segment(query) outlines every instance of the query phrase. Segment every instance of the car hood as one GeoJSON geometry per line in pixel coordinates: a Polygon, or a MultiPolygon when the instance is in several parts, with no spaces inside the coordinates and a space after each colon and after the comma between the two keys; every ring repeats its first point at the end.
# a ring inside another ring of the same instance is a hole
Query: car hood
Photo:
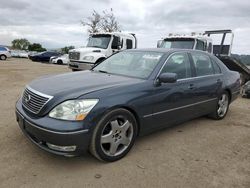
{"type": "Polygon", "coordinates": [[[123,85],[129,84],[133,84],[143,81],[139,79],[109,74],[96,72],[87,70],[85,71],[70,73],[63,74],[51,76],[45,76],[35,80],[31,82],[28,86],[34,90],[44,94],[53,96],[57,98],[70,99],[77,98],[85,94],[113,87],[119,87],[123,85]]]}

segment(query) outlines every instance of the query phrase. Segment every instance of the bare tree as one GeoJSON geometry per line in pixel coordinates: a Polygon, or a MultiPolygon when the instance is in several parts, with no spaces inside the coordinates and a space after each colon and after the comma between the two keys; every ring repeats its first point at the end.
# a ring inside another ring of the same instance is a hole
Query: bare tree
{"type": "Polygon", "coordinates": [[[96,11],[94,9],[91,16],[86,18],[85,20],[81,21],[81,24],[84,26],[88,26],[88,31],[89,33],[106,32],[110,32],[121,31],[120,26],[115,16],[114,15],[112,7],[109,12],[106,10],[102,12],[104,14],[102,15],[100,14],[96,11]]]}
{"type": "Polygon", "coordinates": [[[105,10],[104,12],[103,10],[103,16],[100,23],[101,23],[101,27],[104,32],[116,32],[116,31],[120,32],[121,30],[120,26],[115,16],[114,15],[113,10],[111,7],[110,11],[105,10]]]}
{"type": "Polygon", "coordinates": [[[97,11],[93,10],[92,15],[85,20],[81,21],[81,23],[83,26],[87,26],[89,27],[88,30],[89,33],[93,33],[100,32],[101,28],[100,26],[101,16],[97,11]]]}

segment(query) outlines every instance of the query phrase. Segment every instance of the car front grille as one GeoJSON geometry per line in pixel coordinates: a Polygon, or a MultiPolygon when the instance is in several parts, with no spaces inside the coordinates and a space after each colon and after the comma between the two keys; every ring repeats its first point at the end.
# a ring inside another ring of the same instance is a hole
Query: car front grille
{"type": "Polygon", "coordinates": [[[69,52],[69,59],[75,60],[79,60],[80,58],[80,52],[69,52]]]}
{"type": "Polygon", "coordinates": [[[29,87],[26,87],[23,93],[22,102],[24,108],[33,113],[38,114],[48,101],[52,99],[53,97],[39,92],[29,87]]]}

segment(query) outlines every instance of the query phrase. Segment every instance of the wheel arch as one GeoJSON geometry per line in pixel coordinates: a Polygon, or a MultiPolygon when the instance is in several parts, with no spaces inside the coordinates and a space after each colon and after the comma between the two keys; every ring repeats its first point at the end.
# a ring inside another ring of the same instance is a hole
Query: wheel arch
{"type": "Polygon", "coordinates": [[[229,95],[229,103],[231,103],[232,95],[232,93],[230,89],[228,88],[227,88],[223,91],[226,91],[229,95]]]}
{"type": "Polygon", "coordinates": [[[136,128],[138,128],[137,135],[138,136],[140,132],[141,128],[141,122],[139,117],[137,113],[132,107],[125,105],[116,105],[118,106],[114,106],[106,110],[104,113],[105,114],[109,113],[111,111],[118,109],[124,109],[130,112],[134,116],[138,127],[136,128]]]}

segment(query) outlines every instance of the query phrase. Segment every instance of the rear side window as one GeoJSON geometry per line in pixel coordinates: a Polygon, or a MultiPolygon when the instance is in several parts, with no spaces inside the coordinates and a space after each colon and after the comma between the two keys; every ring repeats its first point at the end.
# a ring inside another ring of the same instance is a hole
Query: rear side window
{"type": "Polygon", "coordinates": [[[212,59],[213,69],[214,67],[214,73],[216,74],[220,74],[221,72],[221,70],[219,66],[216,61],[212,59]]]}
{"type": "Polygon", "coordinates": [[[126,39],[127,50],[128,49],[132,49],[132,40],[128,39],[126,39]]]}
{"type": "Polygon", "coordinates": [[[191,77],[191,71],[190,62],[187,54],[185,53],[176,53],[178,54],[173,54],[168,60],[164,66],[161,73],[176,73],[178,79],[182,79],[191,77]]]}
{"type": "Polygon", "coordinates": [[[191,53],[192,58],[195,66],[196,72],[196,76],[201,76],[210,75],[214,74],[214,71],[211,60],[210,60],[209,56],[205,55],[206,54],[191,53]]]}

